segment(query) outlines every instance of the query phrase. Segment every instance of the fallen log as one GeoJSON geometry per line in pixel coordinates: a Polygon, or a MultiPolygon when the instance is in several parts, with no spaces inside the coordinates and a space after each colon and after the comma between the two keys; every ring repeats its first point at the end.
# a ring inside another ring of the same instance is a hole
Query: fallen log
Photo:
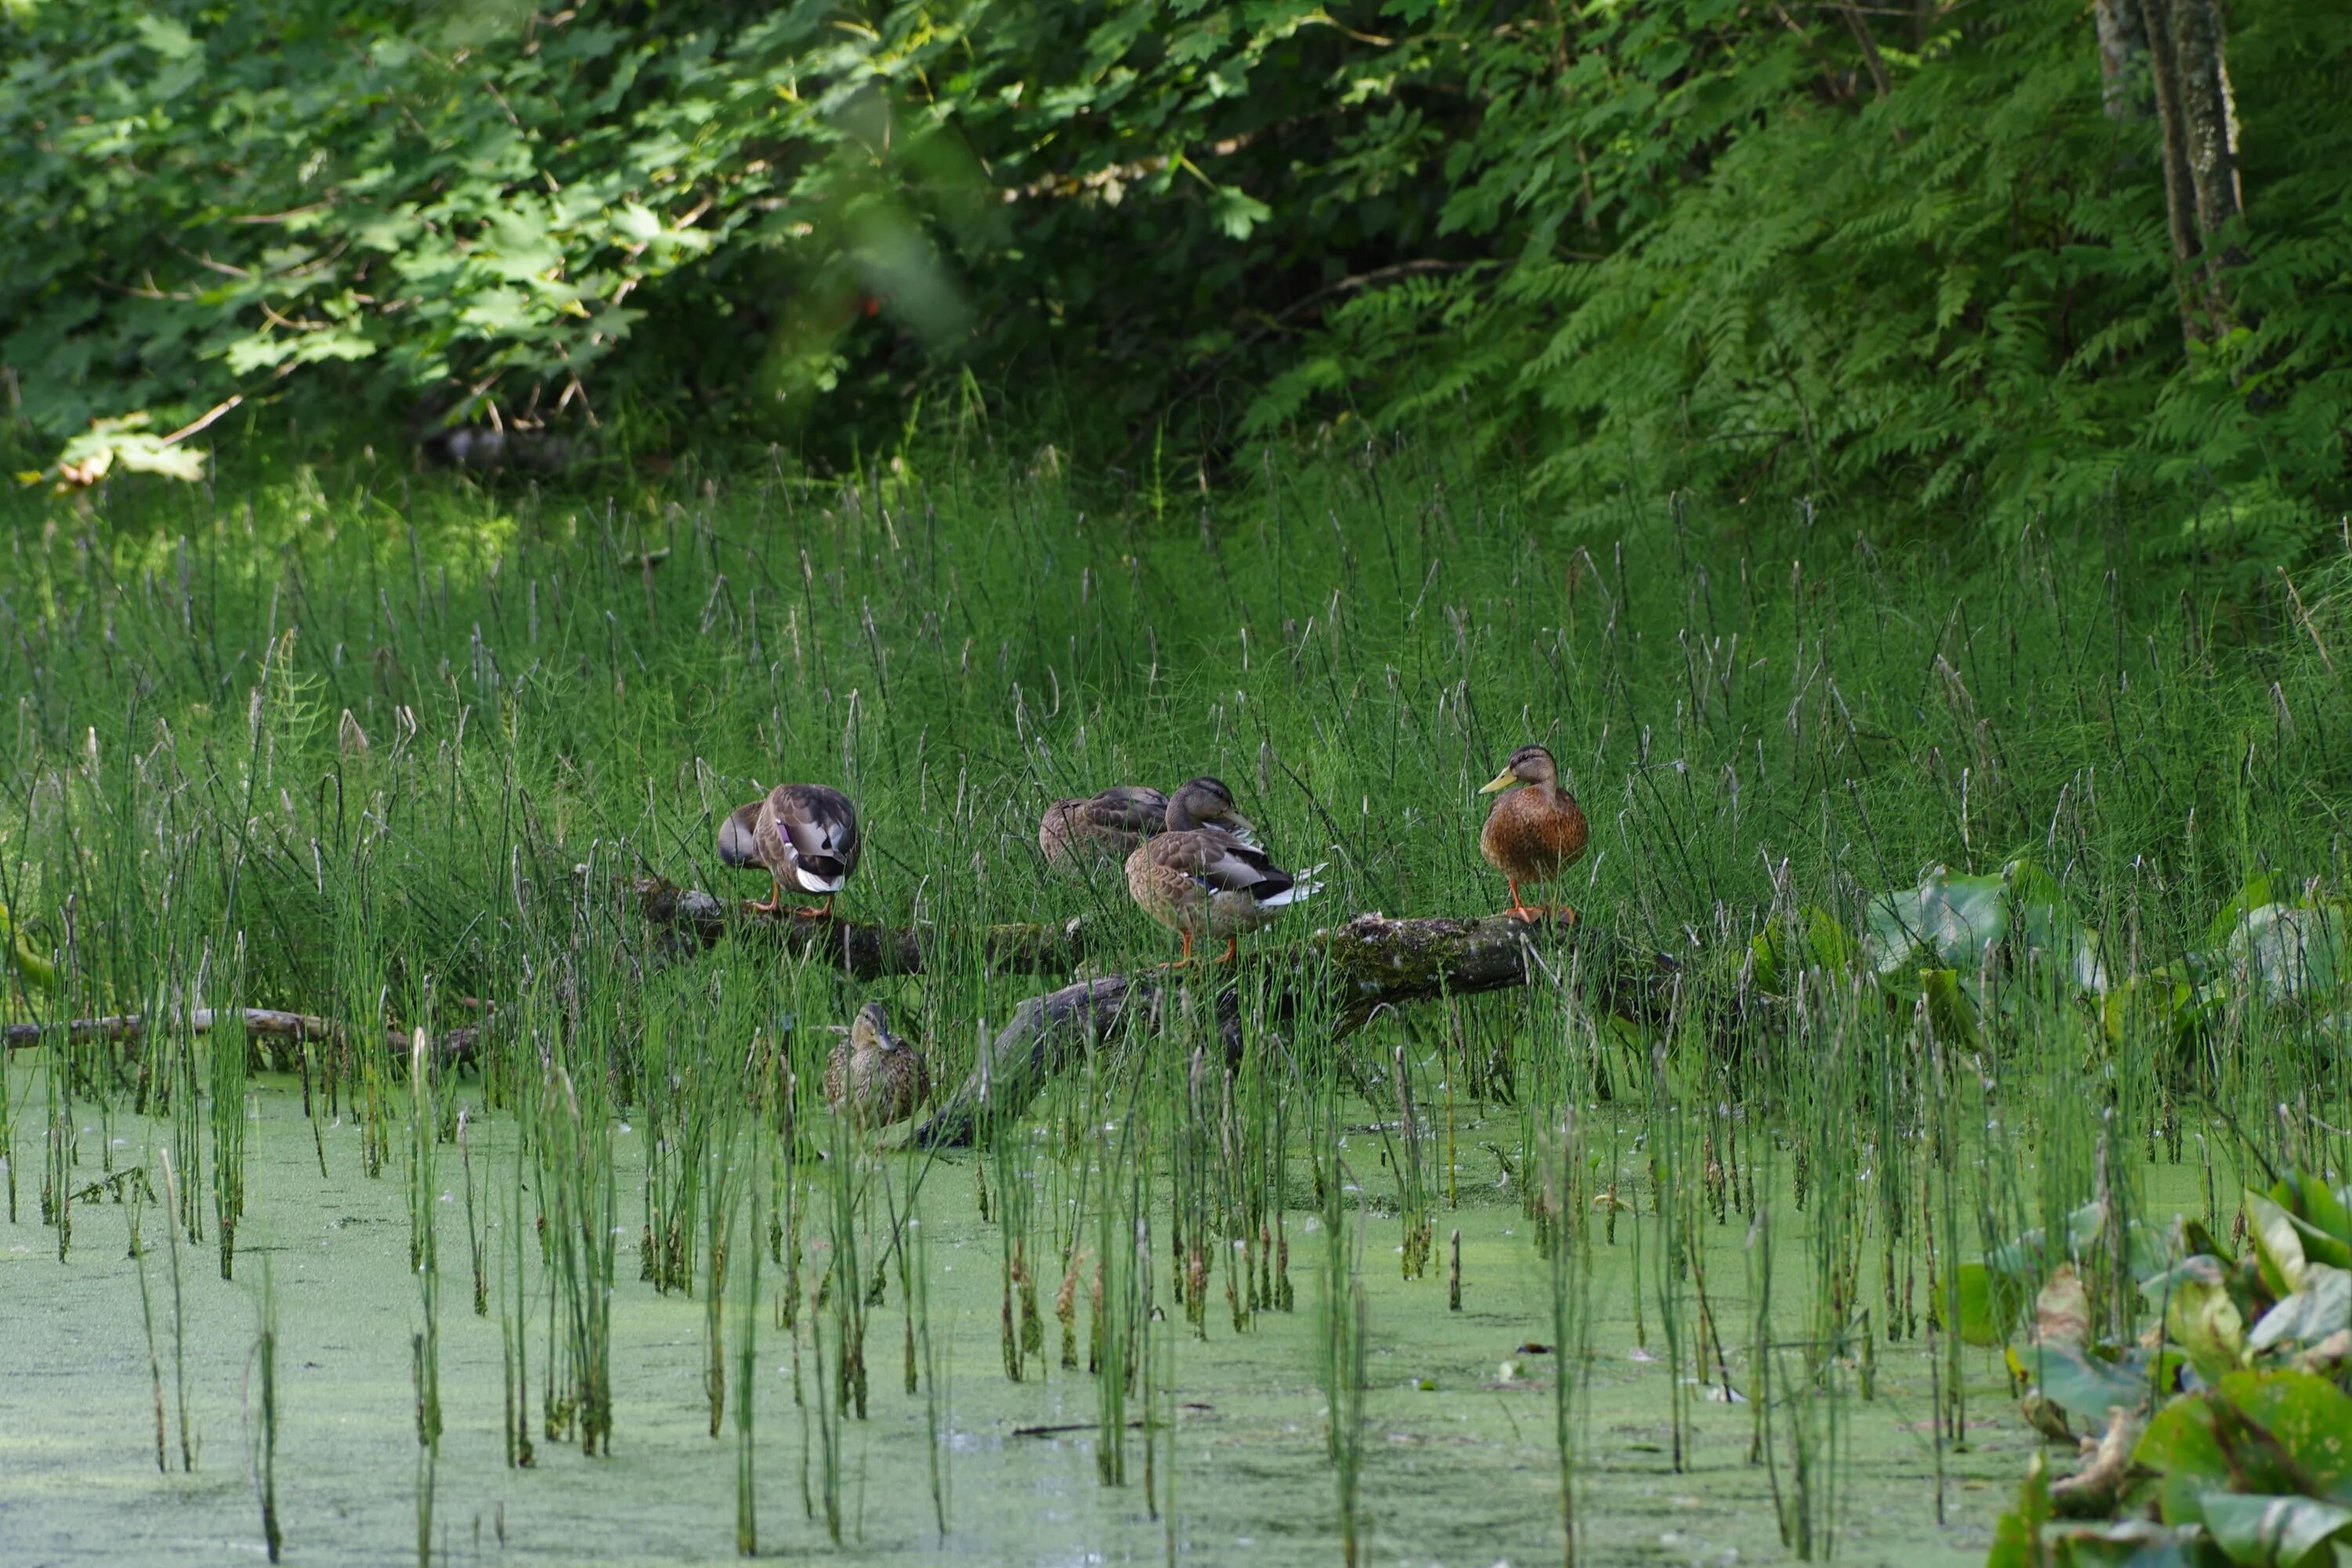
{"type": "MultiPolygon", "coordinates": [[[[196,1008],[186,1023],[192,1033],[205,1033],[223,1025],[241,1022],[248,1037],[300,1041],[314,1039],[341,1043],[354,1036],[350,1026],[333,1019],[289,1011],[260,1008],[230,1009],[196,1008]]],[[[79,1019],[16,1023],[5,1026],[5,1042],[9,1050],[32,1047],[48,1037],[60,1036],[74,1043],[96,1040],[128,1042],[144,1039],[149,1028],[147,1018],[138,1013],[79,1019]]],[[[479,1040],[479,1026],[469,1025],[431,1034],[429,1038],[436,1062],[458,1066],[472,1061],[479,1040]]],[[[404,1054],[415,1049],[415,1035],[394,1026],[368,1032],[381,1036],[389,1050],[404,1054]]]]}
{"type": "MultiPolygon", "coordinates": [[[[728,931],[775,942],[787,954],[818,959],[856,979],[923,973],[930,951],[949,934],[930,926],[893,927],[792,910],[764,910],[740,900],[723,900],[700,889],[680,888],[659,878],[640,878],[632,883],[639,911],[647,921],[686,932],[706,948],[715,946],[728,931]]],[[[1016,922],[991,925],[978,932],[983,963],[1001,973],[1071,973],[1093,951],[1082,916],[1065,922],[1016,922]]]]}
{"type": "MultiPolygon", "coordinates": [[[[965,1084],[911,1133],[919,1143],[970,1143],[986,1115],[1019,1115],[1047,1080],[1119,1031],[1156,1028],[1171,989],[1196,977],[1213,980],[1217,1026],[1230,1053],[1240,1050],[1239,978],[1254,971],[1268,977],[1273,1016],[1288,1018],[1318,996],[1329,1011],[1335,1037],[1345,1037],[1388,1008],[1421,1000],[1520,987],[1548,977],[1571,978],[1592,1005],[1610,1015],[1645,1023],[1662,1022],[1676,1003],[1684,971],[1674,959],[1582,925],[1509,917],[1390,919],[1374,911],[1292,943],[1254,951],[1234,969],[1213,963],[1091,976],[1022,1002],[965,1084]]],[[[716,944],[729,930],[772,937],[789,952],[823,958],[857,979],[922,973],[928,955],[946,933],[929,927],[888,927],[788,910],[767,912],[653,878],[631,884],[637,908],[648,923],[680,932],[703,948],[716,944]]],[[[984,962],[1006,973],[1066,973],[1080,967],[1093,945],[1082,921],[992,925],[980,934],[984,962]]],[[[399,1055],[414,1049],[414,1035],[393,1025],[363,1031],[330,1018],[282,1009],[196,1009],[188,1026],[200,1033],[234,1018],[255,1038],[344,1041],[375,1037],[399,1055]]],[[[7,1048],[25,1048],[58,1033],[71,1040],[137,1041],[149,1030],[142,1015],[5,1025],[7,1048]]],[[[479,1055],[482,1025],[466,1025],[430,1037],[436,1062],[469,1064],[479,1055]]]]}
{"type": "MultiPolygon", "coordinates": [[[[1593,1005],[1612,1015],[1647,1023],[1661,1022],[1675,1005],[1683,970],[1669,955],[1632,949],[1613,936],[1551,921],[1529,925],[1514,918],[1392,920],[1369,912],[1307,940],[1247,956],[1241,963],[1263,971],[1274,985],[1271,1005],[1276,1016],[1291,1016],[1318,991],[1334,1016],[1334,1038],[1345,1037],[1387,1009],[1409,1002],[1519,987],[1547,976],[1576,980],[1593,1005]]],[[[1130,1037],[1157,1028],[1172,988],[1197,975],[1216,985],[1217,1025],[1229,1052],[1239,1050],[1238,981],[1217,964],[1200,964],[1190,970],[1164,969],[1091,977],[1021,1003],[965,1084],[910,1133],[911,1142],[938,1146],[971,1143],[989,1119],[1020,1115],[1050,1079],[1123,1031],[1130,1037]]]]}

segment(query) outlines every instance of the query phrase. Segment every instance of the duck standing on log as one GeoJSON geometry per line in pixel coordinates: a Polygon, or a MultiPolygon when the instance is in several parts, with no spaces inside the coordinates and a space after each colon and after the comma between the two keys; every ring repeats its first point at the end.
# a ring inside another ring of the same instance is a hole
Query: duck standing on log
{"type": "Polygon", "coordinates": [[[1583,856],[1589,838],[1589,823],[1572,795],[1559,786],[1556,763],[1546,748],[1530,744],[1515,751],[1504,771],[1480,789],[1482,794],[1502,793],[1492,807],[1480,836],[1480,849],[1486,859],[1506,876],[1511,900],[1509,913],[1532,922],[1549,911],[1575,921],[1575,910],[1563,904],[1542,910],[1528,908],[1520,897],[1520,883],[1551,883],[1583,856]]]}
{"type": "Polygon", "coordinates": [[[1107,860],[1124,860],[1141,842],[1165,826],[1169,800],[1160,791],[1146,786],[1114,786],[1090,797],[1054,801],[1041,818],[1037,838],[1047,863],[1057,869],[1075,870],[1107,860]]]}
{"type": "Polygon", "coordinates": [[[803,894],[826,896],[827,906],[801,906],[793,912],[814,916],[828,915],[830,898],[840,891],[858,863],[861,842],[856,809],[845,795],[826,785],[790,784],[779,785],[763,798],[738,808],[719,826],[718,844],[720,859],[729,866],[765,868],[772,877],[772,900],[750,907],[769,914],[782,910],[782,890],[788,885],[803,894]]]}
{"type": "Polygon", "coordinates": [[[1218,779],[1204,777],[1187,783],[1168,803],[1165,832],[1146,840],[1129,854],[1126,863],[1127,882],[1134,900],[1150,918],[1181,933],[1183,963],[1191,960],[1195,937],[1226,937],[1225,962],[1236,957],[1239,933],[1258,929],[1320,889],[1315,879],[1322,865],[1295,874],[1281,868],[1255,843],[1251,824],[1238,813],[1229,788],[1218,779]]]}

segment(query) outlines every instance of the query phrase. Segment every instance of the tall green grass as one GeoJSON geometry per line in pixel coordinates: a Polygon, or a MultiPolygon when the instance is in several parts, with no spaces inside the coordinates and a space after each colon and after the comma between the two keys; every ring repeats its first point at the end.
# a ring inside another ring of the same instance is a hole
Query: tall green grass
{"type": "Polygon", "coordinates": [[[836,1542],[857,1534],[870,1331],[897,1278],[907,1399],[924,1401],[935,1522],[948,1534],[951,1359],[936,1338],[918,1199],[932,1165],[832,1115],[816,1092],[834,1024],[876,994],[953,1085],[1019,1000],[1055,981],[992,966],[977,933],[997,921],[1086,921],[1107,969],[1161,962],[1171,943],[1129,908],[1117,876],[1048,877],[1033,843],[1045,802],[1114,784],[1225,777],[1278,858],[1331,863],[1329,889],[1261,944],[1363,910],[1461,917],[1499,908],[1502,886],[1476,857],[1477,786],[1519,742],[1549,744],[1593,821],[1592,849],[1561,893],[1594,932],[1523,991],[1399,1009],[1341,1040],[1326,995],[1285,994],[1316,963],[1193,976],[1027,1107],[996,1107],[971,1169],[997,1252],[1002,1372],[1011,1384],[1086,1376],[1097,1479],[1125,1487],[1139,1425],[1147,1509],[1174,1497],[1177,1338],[1250,1333],[1295,1309],[1290,1247],[1311,1224],[1312,1348],[1347,1553],[1360,1551],[1383,1457],[1364,1436],[1385,1291],[1428,1293],[1440,1212],[1508,1189],[1549,1311],[1561,1550],[1576,1550],[1583,1406],[1604,1278],[1664,1367],[1664,1464],[1682,1466],[1703,1398],[1745,1398],[1792,1552],[1833,1550],[1853,1415],[1898,1347],[1933,1356],[1937,1459],[1968,1439],[1958,1264],[2097,1199],[2116,1224],[2144,1211],[2147,1168],[2196,1156],[2344,1169],[2347,1069],[2333,1006],[2252,986],[2198,1027],[2083,998],[2025,965],[1903,986],[1820,962],[1761,984],[1767,931],[1861,926],[1870,901],[1937,863],[1981,873],[2030,856],[2082,914],[2119,976],[2211,950],[2213,919],[2249,879],[2343,886],[2352,562],[2316,561],[2275,605],[2138,592],[2083,542],[2028,534],[1967,562],[1881,543],[1830,510],[1580,536],[1407,448],[1260,480],[1191,518],[1004,461],[822,487],[771,477],[585,497],[473,488],[377,470],[257,476],[244,492],[102,490],[92,513],[13,496],[0,583],[0,689],[12,689],[0,884],[18,924],[59,961],[56,994],[11,993],[10,1018],[142,1012],[138,1044],[47,1037],[33,1055],[46,1124],[43,1211],[64,1257],[87,1158],[79,1105],[154,1115],[178,1332],[178,1242],[212,1219],[225,1275],[253,1193],[244,1142],[255,1041],[193,1028],[195,1007],[240,1002],[330,1014],[349,1028],[299,1052],[310,1114],[357,1121],[363,1173],[404,1172],[420,1293],[418,1558],[428,1557],[439,1404],[438,1145],[457,1141],[476,1312],[499,1302],[508,1462],[532,1465],[531,1368],[542,1438],[606,1454],[629,1422],[613,1396],[614,1300],[632,1289],[699,1296],[709,1435],[734,1402],[738,1551],[778,1539],[758,1518],[757,1314],[790,1336],[805,1511],[836,1542]],[[838,783],[859,801],[869,847],[842,913],[934,928],[923,975],[865,985],[740,933],[709,949],[640,921],[621,884],[646,873],[730,893],[712,836],[727,809],[787,778],[838,783]],[[1665,1014],[1637,1028],[1592,1002],[1611,942],[1668,955],[1683,977],[1665,1014]],[[512,1122],[512,1160],[471,1161],[473,1116],[512,1122]],[[482,1029],[462,1072],[428,1048],[462,1022],[482,1029]],[[384,1050],[384,1024],[429,1031],[413,1058],[384,1050]],[[1398,1276],[1362,1263],[1393,1242],[1398,1276]]]}

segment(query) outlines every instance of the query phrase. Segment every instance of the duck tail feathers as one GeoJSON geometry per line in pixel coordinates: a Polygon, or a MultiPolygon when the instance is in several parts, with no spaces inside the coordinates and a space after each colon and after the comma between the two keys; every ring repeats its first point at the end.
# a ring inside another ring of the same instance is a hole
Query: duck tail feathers
{"type": "Polygon", "coordinates": [[[1328,865],[1325,863],[1294,873],[1292,885],[1282,891],[1262,900],[1262,907],[1278,909],[1307,900],[1321,890],[1325,884],[1318,879],[1328,865]]]}

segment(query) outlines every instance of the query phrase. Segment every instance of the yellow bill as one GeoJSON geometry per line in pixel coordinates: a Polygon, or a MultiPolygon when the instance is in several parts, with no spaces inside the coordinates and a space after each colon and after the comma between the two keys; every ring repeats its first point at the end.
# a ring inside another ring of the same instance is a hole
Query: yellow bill
{"type": "Polygon", "coordinates": [[[1497,793],[1509,787],[1518,782],[1511,770],[1507,768],[1493,780],[1481,787],[1478,793],[1485,794],[1497,793]]]}

